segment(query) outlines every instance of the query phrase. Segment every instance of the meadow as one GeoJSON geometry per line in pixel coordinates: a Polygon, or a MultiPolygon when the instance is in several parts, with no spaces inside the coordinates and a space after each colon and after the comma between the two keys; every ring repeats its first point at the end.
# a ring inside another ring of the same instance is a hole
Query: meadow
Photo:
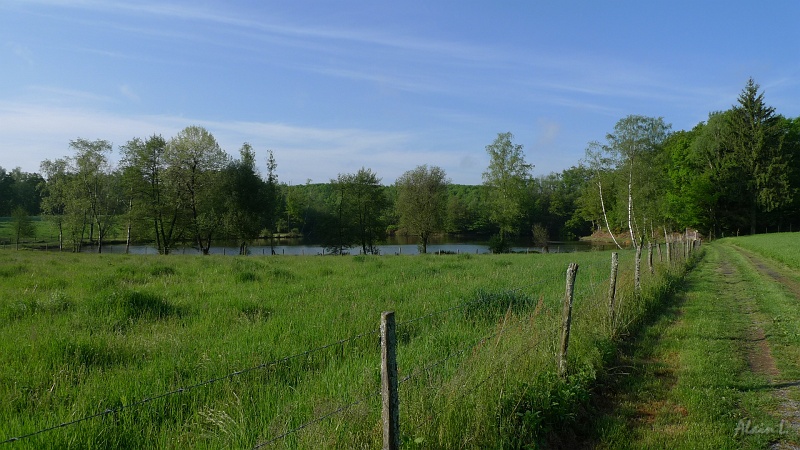
{"type": "Polygon", "coordinates": [[[779,262],[795,270],[800,270],[800,238],[797,233],[778,233],[774,234],[765,234],[722,239],[721,242],[740,247],[756,253],[762,256],[779,262]]]}
{"type": "MultiPolygon", "coordinates": [[[[34,228],[35,236],[32,238],[27,238],[21,239],[20,246],[22,248],[29,247],[35,243],[43,245],[58,246],[58,233],[57,229],[52,223],[41,216],[35,216],[30,218],[34,228]]],[[[16,237],[13,228],[13,221],[11,217],[0,217],[0,249],[15,249],[16,237]]]]}
{"type": "Polygon", "coordinates": [[[455,255],[308,257],[107,255],[0,250],[0,442],[19,437],[9,448],[376,448],[381,444],[380,412],[379,319],[382,311],[396,311],[402,436],[405,447],[438,448],[473,447],[518,447],[557,440],[581,418],[581,406],[588,402],[592,384],[614,353],[614,336],[622,336],[642,322],[683,276],[684,265],[658,263],[652,276],[643,260],[641,295],[632,293],[633,251],[621,251],[617,315],[613,325],[608,319],[607,298],[610,252],[519,255],[455,255]],[[566,269],[569,262],[578,262],[568,376],[563,380],[554,373],[566,269]]]}

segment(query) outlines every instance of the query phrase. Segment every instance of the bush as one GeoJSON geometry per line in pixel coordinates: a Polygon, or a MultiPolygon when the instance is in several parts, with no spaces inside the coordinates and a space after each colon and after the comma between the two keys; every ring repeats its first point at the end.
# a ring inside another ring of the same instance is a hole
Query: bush
{"type": "Polygon", "coordinates": [[[489,244],[488,243],[489,248],[492,253],[510,253],[511,249],[510,243],[506,240],[504,236],[500,234],[496,234],[490,237],[489,244]]]}

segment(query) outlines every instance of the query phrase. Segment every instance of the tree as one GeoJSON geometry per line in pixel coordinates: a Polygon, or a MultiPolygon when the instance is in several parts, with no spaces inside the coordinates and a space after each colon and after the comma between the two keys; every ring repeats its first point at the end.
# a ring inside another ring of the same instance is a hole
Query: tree
{"type": "Polygon", "coordinates": [[[208,254],[213,237],[219,232],[223,222],[226,198],[222,188],[221,172],[228,162],[228,156],[220,147],[211,133],[199,126],[189,126],[169,141],[165,151],[165,160],[167,164],[167,171],[165,175],[169,183],[173,185],[176,193],[176,199],[185,209],[188,222],[186,228],[192,233],[192,239],[203,254],[208,254]]]}
{"type": "MultiPolygon", "coordinates": [[[[583,192],[581,209],[586,218],[596,223],[600,222],[595,211],[595,206],[599,205],[603,223],[605,223],[607,230],[615,245],[620,249],[622,248],[616,239],[614,230],[609,223],[606,196],[608,196],[609,186],[613,181],[608,179],[611,172],[611,160],[606,156],[607,150],[599,143],[595,141],[590,143],[586,150],[586,156],[584,160],[588,165],[590,169],[595,173],[591,183],[597,186],[597,201],[594,201],[594,190],[587,189],[583,192]],[[606,194],[604,194],[603,189],[604,184],[606,187],[606,194]]],[[[599,225],[598,230],[602,228],[599,225]]]]}
{"type": "Polygon", "coordinates": [[[68,160],[70,164],[68,170],[74,174],[73,183],[69,183],[72,190],[73,213],[79,216],[81,207],[85,208],[85,217],[88,217],[90,229],[89,240],[93,240],[95,226],[97,230],[97,245],[98,253],[102,253],[103,241],[114,223],[118,211],[119,201],[118,193],[114,185],[115,180],[107,157],[112,151],[112,144],[105,140],[97,140],[91,141],[79,138],[70,142],[70,146],[76,154],[68,160]]]}
{"type": "MultiPolygon", "coordinates": [[[[267,165],[267,176],[263,188],[264,192],[263,199],[264,203],[263,208],[263,225],[269,232],[271,252],[275,252],[274,234],[277,230],[277,221],[282,198],[277,173],[277,164],[272,150],[268,150],[267,165]]],[[[286,205],[287,213],[287,231],[292,232],[289,227],[291,222],[288,210],[288,200],[286,205]]]]}
{"type": "Polygon", "coordinates": [[[350,198],[352,191],[353,174],[339,174],[338,177],[330,182],[331,194],[328,198],[329,206],[329,211],[324,220],[323,240],[326,248],[330,253],[337,255],[342,255],[346,253],[348,249],[352,247],[356,241],[352,224],[354,214],[352,210],[354,204],[350,198]]]}
{"type": "Polygon", "coordinates": [[[339,174],[336,180],[331,180],[329,187],[328,204],[328,210],[324,220],[323,240],[328,251],[334,254],[344,254],[350,248],[356,245],[360,245],[362,253],[369,254],[378,252],[376,246],[378,242],[385,234],[385,226],[384,213],[388,206],[388,202],[384,190],[377,175],[369,169],[363,168],[354,174],[339,174]]]}
{"type": "Polygon", "coordinates": [[[6,216],[10,214],[13,209],[13,191],[12,189],[13,179],[10,174],[6,172],[5,168],[0,167],[0,216],[6,216]]]}
{"type": "Polygon", "coordinates": [[[499,230],[500,242],[505,242],[506,234],[515,233],[523,213],[522,206],[533,166],[525,162],[522,145],[513,144],[513,135],[508,131],[507,133],[499,133],[494,142],[485,148],[490,158],[488,169],[483,173],[483,181],[488,190],[487,206],[489,210],[489,220],[497,226],[499,230]]]}
{"type": "Polygon", "coordinates": [[[241,239],[240,255],[247,254],[247,241],[258,238],[262,229],[264,228],[267,204],[266,187],[256,167],[255,154],[250,143],[244,143],[240,151],[240,158],[230,162],[225,170],[223,191],[228,193],[228,197],[226,213],[226,227],[230,236],[235,239],[241,239]]]}
{"type": "Polygon", "coordinates": [[[662,215],[657,203],[663,198],[664,182],[663,164],[659,159],[662,144],[669,134],[671,126],[665,123],[662,118],[654,118],[636,115],[630,115],[618,121],[614,128],[614,133],[607,135],[608,145],[604,148],[609,152],[616,163],[618,173],[627,179],[627,219],[629,232],[634,246],[638,246],[641,240],[637,239],[637,234],[644,235],[647,219],[652,220],[662,215]],[[634,198],[639,206],[634,207],[634,198]],[[635,217],[638,210],[640,217],[635,217]]]}
{"type": "Polygon", "coordinates": [[[142,170],[140,157],[145,154],[145,142],[138,138],[134,138],[120,148],[123,158],[120,164],[120,183],[122,190],[123,202],[125,206],[126,226],[126,252],[128,254],[133,237],[135,224],[148,221],[148,212],[146,196],[146,188],[145,175],[142,170]]]}
{"type": "Polygon", "coordinates": [[[425,165],[406,172],[397,179],[396,183],[397,193],[396,208],[399,216],[400,226],[405,228],[409,232],[420,236],[420,253],[427,253],[427,247],[430,236],[444,228],[448,204],[448,182],[444,170],[435,166],[429,168],[425,165]]]}
{"type": "Polygon", "coordinates": [[[759,93],[759,86],[751,77],[738,98],[738,105],[734,106],[728,118],[730,127],[730,144],[737,163],[744,171],[746,176],[743,180],[748,192],[747,200],[749,213],[750,234],[756,233],[757,218],[760,211],[769,212],[791,202],[792,192],[790,185],[789,157],[783,151],[784,128],[780,117],[775,115],[775,110],[764,103],[763,92],[759,93]]]}
{"type": "Polygon", "coordinates": [[[40,185],[44,180],[39,174],[24,172],[18,167],[9,172],[0,166],[0,217],[5,216],[11,216],[14,210],[18,207],[24,208],[29,215],[34,216],[39,215],[41,211],[41,196],[40,185]]]}
{"type": "Polygon", "coordinates": [[[64,236],[66,221],[68,185],[70,181],[67,172],[67,159],[59,159],[55,160],[45,160],[40,164],[40,168],[46,180],[41,184],[40,190],[43,196],[41,208],[44,215],[57,226],[59,237],[59,251],[63,250],[64,236]]]}
{"type": "Polygon", "coordinates": [[[27,238],[31,238],[35,236],[35,229],[27,210],[21,206],[17,206],[12,213],[12,232],[14,233],[16,245],[16,250],[19,250],[19,245],[22,239],[27,238]]]}
{"type": "Polygon", "coordinates": [[[149,224],[150,235],[154,238],[159,254],[169,254],[179,240],[188,226],[188,215],[176,180],[168,176],[168,163],[166,159],[167,141],[159,135],[154,135],[143,141],[135,137],[121,148],[122,156],[121,167],[133,196],[133,208],[140,211],[143,220],[149,224]]]}
{"type": "Polygon", "coordinates": [[[388,201],[380,179],[374,171],[362,167],[351,179],[352,198],[355,214],[355,223],[357,242],[361,247],[363,254],[377,254],[376,244],[385,236],[385,225],[384,214],[388,206],[388,201]]]}

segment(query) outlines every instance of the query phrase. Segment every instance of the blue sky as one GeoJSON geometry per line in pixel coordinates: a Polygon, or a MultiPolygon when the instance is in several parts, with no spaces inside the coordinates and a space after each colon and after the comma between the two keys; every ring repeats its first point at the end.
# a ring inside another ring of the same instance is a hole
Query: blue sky
{"type": "Polygon", "coordinates": [[[512,131],[538,176],[579,164],[589,140],[602,140],[618,120],[632,113],[663,118],[676,130],[692,128],[712,111],[730,108],[750,76],[763,88],[767,102],[787,117],[800,116],[799,2],[791,1],[759,2],[526,1],[512,2],[442,1],[229,1],[1,0],[0,15],[0,167],[37,171],[42,160],[68,156],[71,138],[107,139],[117,147],[131,138],[160,134],[168,139],[188,125],[204,125],[233,157],[244,142],[253,144],[263,172],[268,148],[274,151],[281,182],[323,182],[366,166],[389,184],[405,171],[422,164],[441,166],[455,183],[478,184],[488,163],[485,148],[501,132],[512,131]]]}

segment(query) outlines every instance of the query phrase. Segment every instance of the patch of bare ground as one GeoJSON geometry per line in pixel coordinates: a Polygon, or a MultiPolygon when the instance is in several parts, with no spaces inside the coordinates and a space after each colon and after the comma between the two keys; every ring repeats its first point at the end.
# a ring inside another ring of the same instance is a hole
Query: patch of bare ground
{"type": "MultiPolygon", "coordinates": [[[[763,328],[763,323],[758,318],[752,299],[746,299],[742,305],[744,310],[751,318],[752,323],[748,335],[746,348],[749,367],[753,372],[763,376],[768,380],[779,403],[776,412],[781,422],[781,440],[772,444],[769,449],[776,450],[800,450],[800,442],[797,438],[800,434],[800,402],[791,397],[796,394],[800,382],[780,382],[780,372],[777,367],[763,328]]],[[[740,253],[745,256],[757,271],[771,278],[785,287],[800,299],[800,284],[786,275],[778,268],[749,253],[737,248],[740,253]]],[[[728,262],[723,262],[719,270],[723,275],[730,276],[735,272],[728,262]]]]}

